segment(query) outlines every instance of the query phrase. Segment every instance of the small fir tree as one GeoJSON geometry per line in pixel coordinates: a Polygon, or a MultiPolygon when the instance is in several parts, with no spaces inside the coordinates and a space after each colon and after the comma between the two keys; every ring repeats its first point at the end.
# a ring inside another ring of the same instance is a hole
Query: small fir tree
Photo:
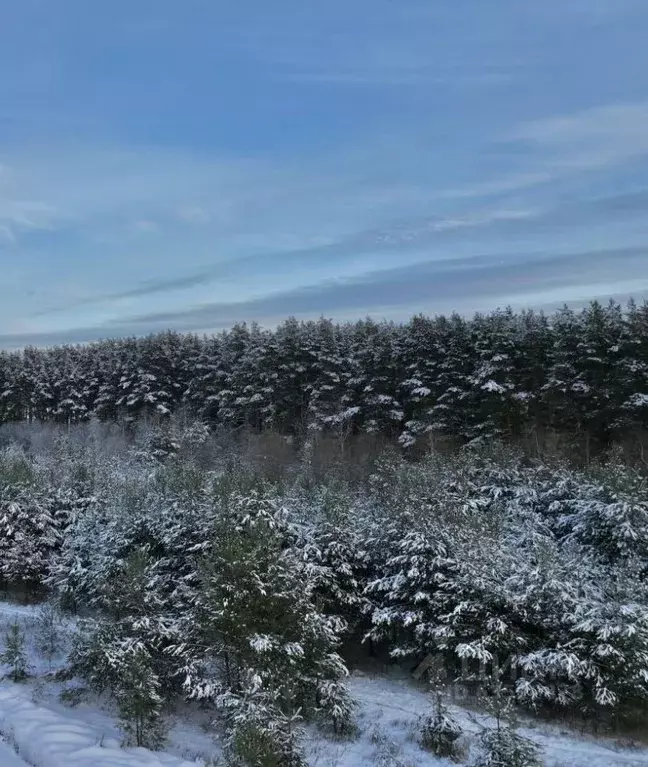
{"type": "Polygon", "coordinates": [[[461,755],[462,750],[460,744],[462,729],[458,723],[452,716],[444,702],[442,687],[438,681],[433,684],[433,707],[431,712],[422,718],[420,729],[420,736],[419,741],[422,747],[440,757],[458,759],[461,755]]]}
{"type": "Polygon", "coordinates": [[[165,730],[162,715],[163,702],[160,679],[152,666],[150,655],[142,644],[132,641],[124,646],[120,662],[119,687],[116,693],[122,725],[129,742],[138,747],[144,747],[156,750],[163,745],[165,738],[164,734],[165,730]]]}
{"type": "Polygon", "coordinates": [[[28,672],[28,667],[25,646],[25,639],[24,634],[18,622],[16,620],[5,633],[4,649],[0,656],[0,662],[10,668],[9,677],[13,683],[23,682],[27,678],[28,672]]]}
{"type": "Polygon", "coordinates": [[[487,710],[495,720],[495,728],[484,728],[480,738],[481,753],[473,763],[473,767],[542,767],[539,747],[533,742],[517,733],[517,722],[514,695],[501,684],[501,673],[496,672],[492,681],[486,688],[485,702],[487,710]]]}
{"type": "Polygon", "coordinates": [[[36,650],[48,663],[50,670],[54,659],[62,652],[64,646],[60,616],[52,604],[47,604],[39,609],[36,619],[34,639],[36,650]]]}

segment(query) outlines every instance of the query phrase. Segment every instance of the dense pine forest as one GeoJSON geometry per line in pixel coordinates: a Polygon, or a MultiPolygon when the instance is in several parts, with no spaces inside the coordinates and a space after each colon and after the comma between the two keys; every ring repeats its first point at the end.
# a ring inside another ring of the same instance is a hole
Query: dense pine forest
{"type": "Polygon", "coordinates": [[[173,333],[46,349],[30,348],[0,355],[0,422],[32,420],[73,424],[94,417],[126,423],[143,418],[160,418],[182,408],[208,423],[231,429],[247,428],[300,436],[318,430],[343,441],[352,435],[371,434],[414,450],[448,442],[461,444],[492,438],[520,441],[539,452],[557,443],[585,462],[612,442],[625,444],[641,459],[648,425],[648,306],[591,305],[578,313],[566,308],[550,316],[529,312],[497,311],[467,320],[459,316],[428,318],[418,315],[403,325],[365,321],[339,325],[325,319],[315,322],[286,321],[275,330],[243,325],[209,338],[173,333]]]}
{"type": "Polygon", "coordinates": [[[46,601],[34,639],[41,661],[29,656],[23,628],[13,623],[0,641],[0,668],[12,682],[50,686],[67,703],[102,700],[120,723],[126,744],[163,748],[179,709],[199,717],[218,745],[218,764],[254,767],[295,767],[322,764],[309,750],[315,730],[334,744],[365,738],[372,755],[355,762],[395,767],[405,764],[380,732],[367,737],[348,673],[383,674],[395,668],[431,694],[409,737],[437,765],[447,758],[477,767],[532,767],[543,763],[538,743],[519,731],[519,717],[535,716],[583,730],[616,734],[638,730],[648,708],[648,488],[643,447],[648,427],[648,307],[593,304],[578,313],[565,309],[551,316],[501,311],[471,319],[415,317],[407,324],[286,321],[273,332],[241,325],[212,338],[175,334],[3,354],[0,441],[0,586],[8,600],[46,601]],[[450,701],[493,715],[476,735],[451,708],[450,701]],[[74,626],[66,645],[56,627],[62,620],[74,626]]]}

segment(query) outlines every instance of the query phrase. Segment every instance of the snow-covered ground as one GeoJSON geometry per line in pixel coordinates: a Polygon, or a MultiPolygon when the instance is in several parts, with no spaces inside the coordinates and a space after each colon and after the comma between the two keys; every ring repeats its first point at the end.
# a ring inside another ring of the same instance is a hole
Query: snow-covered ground
{"type": "MultiPolygon", "coordinates": [[[[109,701],[88,699],[72,709],[59,701],[60,685],[40,679],[48,666],[34,651],[32,636],[37,608],[0,604],[0,647],[6,626],[17,620],[23,627],[29,639],[29,660],[35,675],[28,684],[20,685],[0,681],[0,767],[194,767],[201,764],[217,764],[220,753],[218,745],[209,732],[206,719],[196,710],[188,708],[171,718],[168,742],[164,753],[121,747],[122,736],[109,701]]],[[[358,703],[359,737],[351,742],[331,741],[309,727],[305,739],[308,762],[311,767],[448,767],[450,762],[438,759],[420,749],[416,741],[416,722],[429,706],[428,695],[405,678],[369,676],[357,673],[350,680],[351,691],[358,703]]],[[[648,767],[648,749],[625,749],[608,740],[582,737],[553,726],[539,724],[525,727],[522,732],[542,746],[547,767],[648,767]]],[[[473,743],[484,717],[476,717],[457,707],[452,709],[473,743]]]]}
{"type": "Polygon", "coordinates": [[[15,752],[4,740],[0,740],[0,767],[25,767],[26,763],[17,756],[15,752]]]}
{"type": "MultiPolygon", "coordinates": [[[[34,767],[126,767],[195,767],[195,764],[169,754],[151,752],[144,749],[126,749],[121,747],[119,740],[107,737],[103,731],[70,714],[58,712],[47,707],[35,704],[31,700],[28,686],[6,685],[0,688],[0,730],[4,736],[12,741],[21,759],[34,767]]],[[[0,766],[4,767],[3,755],[0,750],[0,766]]]]}
{"type": "MultiPolygon", "coordinates": [[[[338,761],[321,761],[322,765],[334,764],[338,767],[354,767],[361,764],[380,763],[380,754],[391,750],[397,758],[388,763],[394,767],[434,767],[451,764],[446,760],[440,760],[420,749],[414,737],[417,719],[429,707],[429,697],[420,689],[410,685],[406,679],[388,679],[381,677],[355,675],[351,680],[351,691],[360,705],[360,721],[362,735],[356,742],[328,747],[331,753],[337,751],[338,761]]],[[[540,724],[534,727],[521,727],[520,732],[542,746],[547,767],[624,767],[648,765],[648,750],[620,750],[612,741],[578,736],[554,726],[540,724]]],[[[474,715],[456,706],[451,706],[451,711],[466,732],[476,735],[479,731],[479,725],[488,723],[488,717],[474,715]]]]}

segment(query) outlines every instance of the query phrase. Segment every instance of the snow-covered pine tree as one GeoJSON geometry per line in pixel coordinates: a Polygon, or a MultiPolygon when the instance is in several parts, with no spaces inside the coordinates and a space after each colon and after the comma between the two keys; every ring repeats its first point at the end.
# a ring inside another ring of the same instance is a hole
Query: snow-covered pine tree
{"type": "Polygon", "coordinates": [[[510,691],[503,685],[499,676],[495,675],[486,686],[483,699],[488,711],[495,721],[495,726],[483,728],[480,738],[481,752],[471,767],[542,767],[541,751],[537,744],[517,732],[517,722],[514,699],[510,691]]]}
{"type": "MultiPolygon", "coordinates": [[[[469,485],[460,474],[452,474],[442,460],[431,474],[432,464],[427,466],[429,488],[423,483],[414,484],[418,475],[426,475],[422,467],[409,472],[412,485],[405,490],[402,478],[394,481],[393,491],[401,495],[387,518],[377,517],[370,550],[376,564],[375,577],[368,585],[367,592],[373,603],[372,620],[374,625],[367,637],[377,642],[386,641],[393,657],[406,657],[421,660],[429,653],[444,653],[451,673],[461,673],[466,678],[480,666],[508,656],[515,641],[515,632],[506,620],[507,606],[503,585],[510,566],[511,551],[502,544],[499,519],[495,512],[487,513],[488,505],[476,502],[468,497],[469,485]],[[475,668],[462,671],[460,667],[472,664],[475,668]]],[[[392,505],[392,495],[386,490],[385,503],[392,505]]]]}
{"type": "Polygon", "coordinates": [[[207,401],[208,409],[217,419],[219,423],[228,428],[237,428],[244,423],[241,409],[238,404],[246,384],[242,382],[239,368],[249,346],[250,342],[250,332],[248,327],[244,322],[236,325],[229,331],[222,333],[214,368],[210,373],[210,378],[214,388],[209,393],[207,401]]]}
{"type": "Polygon", "coordinates": [[[432,710],[426,715],[422,717],[419,726],[419,742],[422,747],[443,758],[459,759],[462,754],[461,740],[463,733],[461,726],[451,714],[443,698],[444,681],[437,668],[437,673],[430,678],[433,701],[432,710]]]}
{"type": "Polygon", "coordinates": [[[43,658],[47,660],[50,670],[54,659],[63,651],[65,643],[64,644],[63,630],[60,613],[53,604],[48,602],[41,606],[36,616],[34,631],[34,644],[37,651],[43,658]]]}
{"type": "Polygon", "coordinates": [[[237,693],[227,690],[217,697],[216,702],[219,708],[225,712],[227,728],[223,744],[228,763],[235,767],[250,767],[256,765],[271,767],[305,767],[306,762],[299,742],[297,727],[301,720],[300,712],[288,713],[282,703],[282,690],[265,687],[262,678],[249,669],[241,678],[237,693]]]}
{"type": "Polygon", "coordinates": [[[430,437],[430,419],[431,409],[440,394],[436,389],[438,367],[441,363],[445,352],[442,341],[444,325],[448,322],[444,316],[433,320],[421,315],[414,316],[405,328],[402,346],[402,367],[406,377],[401,384],[404,413],[404,427],[398,441],[406,448],[424,448],[430,437]]]}
{"type": "MultiPolygon", "coordinates": [[[[272,725],[268,721],[266,736],[271,737],[273,726],[284,737],[286,724],[298,713],[326,721],[340,732],[351,726],[353,705],[343,683],[347,671],[336,650],[342,625],[336,617],[323,614],[318,608],[314,594],[315,584],[301,555],[290,543],[291,533],[285,515],[272,499],[253,494],[232,500],[227,515],[217,526],[211,548],[200,560],[201,581],[196,596],[196,611],[191,620],[198,628],[197,644],[204,649],[203,663],[193,664],[185,685],[191,697],[227,700],[228,709],[240,711],[246,708],[245,688],[251,683],[255,698],[269,696],[285,718],[272,725]]],[[[179,647],[179,656],[187,650],[179,647]]]]}
{"type": "Polygon", "coordinates": [[[439,341],[442,351],[441,360],[438,367],[435,385],[431,388],[438,393],[429,413],[431,432],[439,438],[460,443],[468,438],[471,402],[471,380],[475,365],[475,355],[471,340],[470,328],[465,319],[454,313],[448,321],[439,327],[441,337],[439,341]]]}
{"type": "Polygon", "coordinates": [[[54,555],[60,544],[60,520],[54,516],[46,495],[41,493],[32,485],[23,486],[15,484],[0,487],[0,579],[10,586],[19,587],[28,591],[36,591],[41,587],[48,576],[54,555]]]}
{"type": "Polygon", "coordinates": [[[17,620],[9,626],[5,633],[4,640],[4,648],[0,654],[0,664],[3,664],[9,668],[9,677],[12,682],[16,683],[24,681],[27,677],[28,673],[28,666],[25,642],[25,635],[17,620]]]}
{"type": "Polygon", "coordinates": [[[546,410],[549,428],[572,444],[580,445],[587,444],[586,426],[587,416],[586,410],[589,394],[588,383],[581,378],[581,366],[580,357],[583,347],[584,319],[566,306],[552,317],[553,342],[549,357],[549,367],[546,381],[542,390],[542,400],[546,410]]]}
{"type": "Polygon", "coordinates": [[[516,386],[513,397],[516,402],[522,423],[522,429],[528,447],[538,458],[545,449],[548,420],[542,399],[542,393],[548,373],[548,363],[552,337],[548,318],[542,313],[536,313],[532,311],[522,311],[516,323],[514,343],[517,350],[515,365],[515,376],[516,386]]]}
{"type": "Polygon", "coordinates": [[[357,418],[360,428],[367,433],[392,437],[400,432],[404,414],[400,398],[400,379],[398,362],[401,356],[402,330],[393,324],[385,323],[378,324],[368,319],[357,323],[354,327],[351,355],[352,377],[349,384],[353,391],[353,406],[359,407],[357,418]]]}
{"type": "Polygon", "coordinates": [[[22,420],[23,416],[23,404],[19,385],[22,362],[20,354],[0,351],[0,423],[22,420]]]}
{"type": "Polygon", "coordinates": [[[476,353],[475,368],[470,380],[471,384],[470,426],[469,433],[471,440],[489,440],[508,438],[519,435],[522,429],[522,413],[519,400],[515,396],[517,389],[516,370],[519,351],[516,344],[517,319],[508,308],[505,312],[499,310],[487,315],[477,315],[472,322],[473,346],[476,353]]]}
{"type": "Polygon", "coordinates": [[[308,400],[313,380],[312,356],[307,347],[308,332],[306,326],[292,316],[278,327],[272,343],[274,347],[275,374],[274,397],[276,427],[281,434],[303,433],[307,425],[308,400]]]}
{"type": "Polygon", "coordinates": [[[364,538],[350,516],[344,515],[319,522],[304,543],[304,557],[314,584],[314,594],[323,611],[330,615],[335,615],[344,620],[345,625],[344,632],[345,636],[353,634],[365,623],[368,603],[364,595],[369,568],[369,557],[364,548],[364,538]]]}
{"type": "Polygon", "coordinates": [[[443,758],[451,758],[455,759],[461,755],[461,749],[459,743],[463,733],[459,724],[450,714],[442,700],[438,698],[435,702],[431,713],[423,717],[420,726],[419,742],[422,747],[443,758]]]}
{"type": "Polygon", "coordinates": [[[644,437],[648,430],[648,303],[638,307],[635,302],[630,301],[626,315],[617,362],[616,379],[612,382],[620,404],[616,412],[616,418],[613,424],[616,438],[620,440],[625,439],[635,446],[635,454],[644,468],[648,463],[648,444],[644,437]]]}
{"type": "Polygon", "coordinates": [[[238,394],[235,405],[242,423],[254,430],[271,429],[275,425],[276,410],[275,393],[277,373],[277,362],[273,340],[268,332],[262,330],[255,322],[250,327],[248,344],[233,372],[233,382],[232,387],[238,394]]]}
{"type": "Polygon", "coordinates": [[[116,655],[113,661],[119,668],[119,683],[114,692],[118,703],[121,722],[129,744],[156,750],[162,747],[165,739],[165,726],[163,718],[164,700],[162,696],[162,684],[149,650],[143,642],[130,638],[120,644],[115,650],[116,655]]]}
{"type": "Polygon", "coordinates": [[[358,407],[353,405],[352,398],[348,383],[351,373],[349,364],[348,329],[333,325],[332,321],[322,318],[310,329],[309,360],[309,367],[312,371],[312,381],[308,401],[308,429],[316,438],[319,433],[330,433],[338,439],[340,447],[340,455],[344,454],[345,443],[356,427],[355,417],[359,411],[358,407]]]}
{"type": "Polygon", "coordinates": [[[93,382],[92,387],[95,394],[93,408],[93,413],[100,419],[104,421],[117,421],[120,413],[118,402],[121,397],[122,373],[124,360],[125,341],[108,340],[95,345],[93,355],[93,382]]]}
{"type": "Polygon", "coordinates": [[[192,347],[188,348],[183,360],[187,385],[184,397],[184,403],[192,414],[208,422],[215,422],[218,407],[213,395],[220,390],[220,353],[222,341],[222,335],[198,338],[192,347]]]}
{"type": "Polygon", "coordinates": [[[629,561],[617,569],[599,570],[597,580],[587,597],[578,602],[572,618],[571,637],[564,647],[581,661],[580,679],[583,711],[595,715],[612,709],[621,714],[631,706],[644,705],[648,697],[648,593],[641,570],[644,563],[629,561]]]}

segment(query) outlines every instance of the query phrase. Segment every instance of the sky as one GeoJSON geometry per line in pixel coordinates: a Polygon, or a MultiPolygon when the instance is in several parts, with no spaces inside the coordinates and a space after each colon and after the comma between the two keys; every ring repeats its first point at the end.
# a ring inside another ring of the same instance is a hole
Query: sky
{"type": "Polygon", "coordinates": [[[211,332],[245,320],[272,326],[288,316],[348,320],[368,315],[400,321],[415,313],[470,313],[506,306],[543,308],[648,294],[648,0],[177,0],[0,0],[0,347],[46,345],[166,330],[211,332]]]}

